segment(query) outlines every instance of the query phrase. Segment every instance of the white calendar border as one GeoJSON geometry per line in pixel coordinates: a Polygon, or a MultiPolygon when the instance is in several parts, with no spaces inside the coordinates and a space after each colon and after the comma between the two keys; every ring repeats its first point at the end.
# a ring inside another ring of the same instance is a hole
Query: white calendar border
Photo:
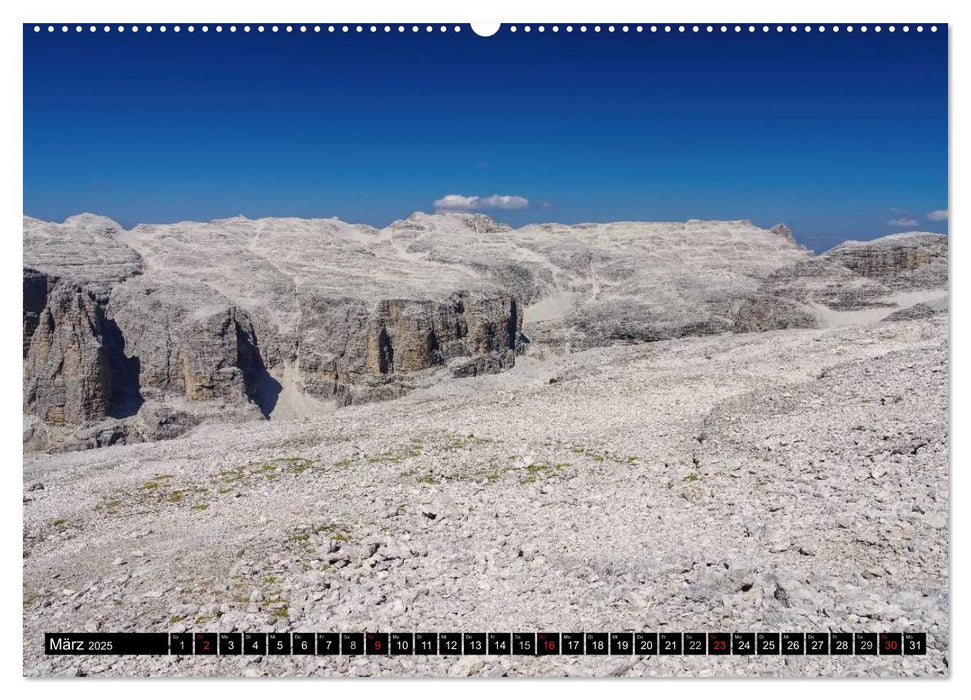
{"type": "MultiPolygon", "coordinates": [[[[19,271],[22,211],[22,22],[289,22],[420,23],[514,22],[575,23],[740,23],[744,22],[815,23],[950,23],[950,123],[968,122],[967,87],[969,45],[961,42],[969,28],[960,3],[934,0],[864,2],[817,0],[810,5],[752,0],[652,4],[618,0],[598,0],[584,4],[505,0],[457,2],[453,0],[375,0],[368,2],[340,3],[275,0],[271,3],[242,0],[218,3],[199,0],[168,0],[164,3],[139,3],[110,0],[6,2],[2,36],[5,145],[3,194],[2,283],[7,328],[18,328],[19,271]]],[[[22,638],[21,473],[16,457],[22,453],[20,397],[22,392],[20,344],[9,339],[0,348],[3,404],[0,431],[5,456],[3,496],[10,502],[3,512],[3,628],[0,656],[5,681],[20,678],[16,689],[39,698],[128,698],[136,692],[145,700],[172,696],[191,697],[219,690],[212,680],[143,683],[87,679],[78,683],[22,680],[22,638]]],[[[968,529],[967,508],[952,508],[968,499],[968,438],[952,429],[951,471],[952,541],[950,682],[881,682],[878,689],[847,681],[790,681],[782,684],[763,680],[698,682],[660,681],[666,687],[630,682],[612,682],[608,691],[614,697],[640,697],[660,691],[691,695],[716,693],[775,698],[781,691],[797,700],[831,694],[879,692],[886,699],[938,693],[957,694],[971,673],[954,655],[967,649],[955,633],[968,631],[968,605],[957,591],[968,590],[968,556],[958,549],[968,529]]],[[[556,688],[531,682],[499,685],[487,682],[444,683],[426,680],[346,685],[353,681],[332,681],[326,687],[314,688],[296,680],[257,683],[235,682],[231,687],[234,698],[265,698],[267,693],[351,693],[361,695],[444,697],[460,693],[465,700],[489,697],[496,693],[534,696],[552,691],[562,698],[579,697],[607,689],[584,683],[558,681],[556,688]]],[[[967,277],[951,274],[952,366],[952,426],[969,425],[967,370],[961,360],[969,355],[967,277]]],[[[951,128],[951,186],[959,202],[968,200],[966,172],[969,153],[963,133],[951,128]]],[[[967,257],[962,234],[950,240],[951,270],[960,270],[967,257]]]]}

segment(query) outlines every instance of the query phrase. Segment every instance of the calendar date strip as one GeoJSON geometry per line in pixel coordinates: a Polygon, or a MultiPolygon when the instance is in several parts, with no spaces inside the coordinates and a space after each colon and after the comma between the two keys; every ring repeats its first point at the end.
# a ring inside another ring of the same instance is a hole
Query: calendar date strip
{"type": "Polygon", "coordinates": [[[861,655],[884,656],[923,655],[927,653],[926,633],[906,632],[583,632],[494,632],[490,633],[450,632],[261,632],[243,633],[186,632],[182,633],[46,633],[44,644],[47,655],[168,655],[191,656],[219,655],[280,656],[318,655],[507,655],[556,656],[641,655],[778,656],[807,655],[861,655]]]}

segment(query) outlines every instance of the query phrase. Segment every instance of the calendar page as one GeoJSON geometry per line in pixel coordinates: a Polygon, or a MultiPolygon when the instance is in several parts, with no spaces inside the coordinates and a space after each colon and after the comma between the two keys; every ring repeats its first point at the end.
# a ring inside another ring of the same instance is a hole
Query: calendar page
{"type": "Polygon", "coordinates": [[[23,673],[33,677],[945,677],[949,671],[948,25],[944,23],[502,23],[24,23],[23,28],[23,673]]]}

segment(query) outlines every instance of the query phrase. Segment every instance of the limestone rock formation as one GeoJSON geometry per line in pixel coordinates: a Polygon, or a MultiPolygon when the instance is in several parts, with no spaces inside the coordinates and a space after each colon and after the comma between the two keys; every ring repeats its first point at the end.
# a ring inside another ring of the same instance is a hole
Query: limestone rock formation
{"type": "Polygon", "coordinates": [[[25,441],[28,449],[62,450],[175,436],[202,421],[237,421],[331,411],[335,407],[393,398],[438,381],[506,370],[527,347],[539,357],[623,342],[657,341],[684,336],[818,326],[859,309],[882,309],[882,316],[946,294],[947,238],[930,234],[904,234],[866,243],[846,243],[817,258],[796,243],[784,224],[765,231],[747,221],[533,225],[515,230],[480,214],[415,214],[380,230],[333,219],[243,218],[123,228],[112,220],[84,213],[59,224],[24,218],[24,387],[25,441]]]}
{"type": "MultiPolygon", "coordinates": [[[[55,224],[24,218],[24,404],[27,448],[57,450],[174,436],[202,420],[244,420],[272,415],[280,401],[309,397],[342,405],[395,397],[434,379],[439,371],[457,378],[511,367],[525,343],[521,300],[476,271],[451,268],[402,250],[413,233],[425,230],[418,216],[385,232],[332,220],[233,219],[214,222],[135,227],[131,232],[103,217],[83,215],[55,224]]],[[[486,217],[469,215],[460,222],[472,234],[498,234],[509,230],[486,217]]]]}
{"type": "Polygon", "coordinates": [[[105,317],[104,308],[113,286],[142,272],[141,259],[135,251],[118,240],[123,228],[109,219],[86,214],[69,218],[61,225],[24,217],[23,317],[24,411],[51,426],[72,426],[105,418],[110,410],[112,387],[112,364],[110,360],[115,338],[114,324],[105,317]]]}
{"type": "Polygon", "coordinates": [[[25,336],[32,326],[30,342],[25,344],[24,370],[25,374],[24,395],[25,410],[36,414],[44,422],[54,425],[77,424],[106,417],[111,388],[103,329],[103,312],[91,294],[73,283],[51,282],[31,269],[25,276],[25,288],[30,286],[30,296],[25,292],[25,336]],[[43,307],[35,311],[41,300],[35,287],[47,286],[42,292],[43,307]],[[27,312],[28,302],[32,308],[27,312]]]}
{"type": "Polygon", "coordinates": [[[782,223],[779,223],[772,227],[770,231],[795,244],[795,240],[791,230],[788,226],[782,223]]]}
{"type": "Polygon", "coordinates": [[[838,320],[841,313],[871,310],[886,315],[911,304],[939,298],[946,294],[948,283],[947,253],[948,245],[946,235],[916,232],[897,234],[870,241],[847,241],[819,256],[778,269],[766,278],[762,286],[762,292],[790,300],[813,314],[815,325],[838,320]]]}
{"type": "Polygon", "coordinates": [[[949,312],[949,301],[946,296],[940,298],[915,304],[911,306],[895,311],[884,318],[883,321],[899,321],[929,318],[936,315],[949,312]]]}
{"type": "Polygon", "coordinates": [[[522,318],[516,298],[497,292],[492,294],[455,292],[445,300],[385,299],[372,306],[356,299],[329,299],[313,296],[301,299],[301,324],[299,335],[303,340],[298,357],[298,366],[305,390],[319,397],[334,397],[342,405],[356,401],[395,397],[412,386],[413,374],[438,367],[458,358],[466,358],[460,365],[476,367],[480,371],[498,371],[514,364],[514,354],[522,349],[522,318]]]}
{"type": "Polygon", "coordinates": [[[141,273],[142,261],[137,252],[121,240],[125,229],[109,218],[87,214],[81,214],[67,219],[61,224],[47,222],[24,216],[23,228],[24,246],[24,268],[39,271],[51,279],[80,283],[100,301],[104,300],[116,284],[141,273]]]}
{"type": "Polygon", "coordinates": [[[866,278],[877,281],[892,289],[938,288],[947,283],[947,237],[939,234],[914,232],[897,234],[866,242],[850,241],[841,244],[826,253],[824,257],[833,260],[866,278]]]}

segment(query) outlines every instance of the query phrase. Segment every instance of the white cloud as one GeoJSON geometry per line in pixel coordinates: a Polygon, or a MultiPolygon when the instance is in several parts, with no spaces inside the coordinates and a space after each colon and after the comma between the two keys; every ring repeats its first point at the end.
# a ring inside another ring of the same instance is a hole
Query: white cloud
{"type": "Polygon", "coordinates": [[[516,195],[492,195],[481,200],[480,204],[488,208],[511,209],[518,209],[525,208],[529,205],[529,201],[524,197],[516,195]]]}
{"type": "Polygon", "coordinates": [[[500,195],[496,194],[486,197],[455,194],[448,194],[436,200],[433,205],[436,211],[472,211],[486,209],[521,209],[529,206],[529,199],[516,195],[500,195]]]}
{"type": "Polygon", "coordinates": [[[886,222],[889,226],[900,227],[909,227],[918,225],[918,221],[913,218],[898,218],[896,219],[892,219],[886,222]]]}
{"type": "Polygon", "coordinates": [[[943,209],[941,210],[935,210],[927,213],[926,216],[927,219],[933,221],[943,221],[949,218],[949,209],[943,209]]]}
{"type": "Polygon", "coordinates": [[[471,210],[475,208],[479,198],[474,196],[468,196],[456,194],[450,194],[434,201],[434,208],[437,210],[471,210]]]}

